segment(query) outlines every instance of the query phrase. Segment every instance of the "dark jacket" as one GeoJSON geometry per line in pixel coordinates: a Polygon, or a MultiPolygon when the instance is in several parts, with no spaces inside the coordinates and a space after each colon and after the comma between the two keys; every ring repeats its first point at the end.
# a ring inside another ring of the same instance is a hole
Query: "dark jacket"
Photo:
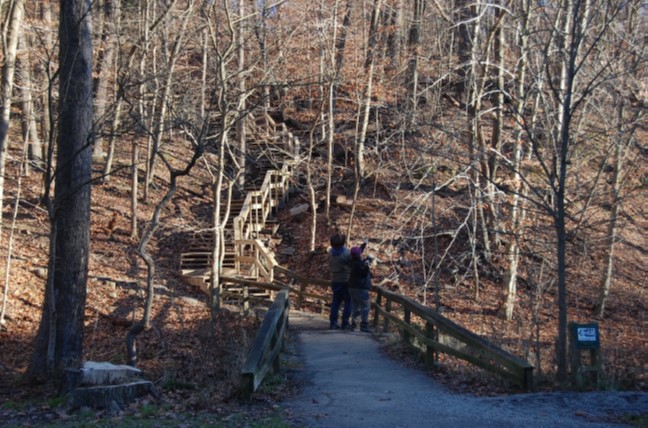
{"type": "Polygon", "coordinates": [[[331,282],[348,282],[349,278],[349,273],[351,262],[351,258],[349,249],[345,247],[339,248],[331,248],[328,255],[330,278],[331,282]]]}
{"type": "Polygon", "coordinates": [[[349,288],[357,288],[369,290],[371,289],[371,274],[369,265],[371,260],[367,259],[362,260],[360,259],[353,259],[352,261],[349,282],[349,288]]]}

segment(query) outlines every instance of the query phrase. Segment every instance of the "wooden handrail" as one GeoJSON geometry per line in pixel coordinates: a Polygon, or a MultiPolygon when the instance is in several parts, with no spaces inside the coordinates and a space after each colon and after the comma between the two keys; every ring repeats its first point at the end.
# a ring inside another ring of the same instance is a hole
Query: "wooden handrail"
{"type": "Polygon", "coordinates": [[[256,391],[266,376],[271,371],[280,371],[280,361],[279,354],[283,346],[288,322],[289,303],[288,290],[283,290],[278,293],[276,298],[266,314],[242,370],[241,377],[241,386],[243,397],[249,401],[251,394],[256,391]]]}
{"type": "Polygon", "coordinates": [[[374,305],[374,328],[378,328],[380,316],[384,319],[383,330],[389,330],[389,321],[398,326],[398,330],[405,342],[409,345],[414,345],[413,338],[425,347],[427,364],[433,364],[432,352],[443,352],[461,359],[512,380],[527,390],[531,389],[533,385],[533,366],[527,362],[515,356],[441,315],[436,311],[421,304],[408,297],[374,286],[373,290],[377,295],[374,305]],[[403,313],[402,317],[396,314],[392,303],[400,305],[403,313]],[[412,319],[412,315],[418,316],[423,325],[418,325],[412,319]]]}
{"type": "Polygon", "coordinates": [[[237,263],[245,263],[253,265],[253,272],[255,277],[264,279],[270,282],[274,281],[274,269],[278,264],[272,253],[268,251],[264,244],[259,239],[242,239],[238,240],[235,240],[235,245],[239,250],[240,254],[236,256],[237,263]],[[250,248],[254,255],[248,256],[245,255],[245,248],[250,248]]]}
{"type": "Polygon", "coordinates": [[[239,215],[235,217],[233,222],[235,245],[235,268],[240,271],[241,267],[241,262],[244,261],[244,242],[255,238],[256,233],[264,229],[268,218],[274,208],[284,202],[288,194],[290,183],[290,178],[293,172],[292,162],[286,161],[280,171],[276,170],[270,170],[266,172],[261,188],[256,191],[248,191],[239,215]]]}

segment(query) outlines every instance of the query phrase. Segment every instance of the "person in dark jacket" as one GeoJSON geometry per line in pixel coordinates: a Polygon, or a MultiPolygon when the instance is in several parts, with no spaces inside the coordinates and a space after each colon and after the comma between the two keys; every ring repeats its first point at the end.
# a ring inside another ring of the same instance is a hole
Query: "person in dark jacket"
{"type": "Polygon", "coordinates": [[[351,310],[351,302],[348,287],[348,283],[350,271],[351,258],[349,249],[345,247],[346,239],[344,235],[337,233],[330,237],[331,248],[328,254],[330,277],[333,296],[330,311],[330,329],[339,329],[338,320],[339,310],[342,303],[344,304],[342,315],[342,323],[341,327],[345,329],[348,327],[351,310]]]}
{"type": "Polygon", "coordinates": [[[358,324],[359,320],[360,331],[369,332],[369,326],[368,321],[370,306],[369,294],[371,287],[371,275],[370,268],[371,258],[362,259],[362,254],[365,246],[360,247],[354,247],[350,249],[351,261],[351,265],[349,283],[349,291],[352,303],[353,312],[351,329],[353,330],[358,324]]]}

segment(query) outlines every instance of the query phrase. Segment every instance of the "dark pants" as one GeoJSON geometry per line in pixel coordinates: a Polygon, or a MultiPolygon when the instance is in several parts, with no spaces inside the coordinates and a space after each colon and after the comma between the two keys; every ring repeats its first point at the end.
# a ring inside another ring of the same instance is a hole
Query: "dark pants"
{"type": "Polygon", "coordinates": [[[368,321],[370,306],[369,290],[357,288],[350,288],[349,290],[352,302],[353,310],[352,318],[355,325],[359,324],[361,329],[368,329],[368,321]]]}
{"type": "Polygon", "coordinates": [[[332,282],[331,286],[333,294],[333,298],[331,306],[330,319],[330,328],[338,328],[338,315],[341,303],[345,303],[342,314],[342,322],[341,327],[344,329],[348,327],[351,313],[351,300],[347,282],[332,282]]]}

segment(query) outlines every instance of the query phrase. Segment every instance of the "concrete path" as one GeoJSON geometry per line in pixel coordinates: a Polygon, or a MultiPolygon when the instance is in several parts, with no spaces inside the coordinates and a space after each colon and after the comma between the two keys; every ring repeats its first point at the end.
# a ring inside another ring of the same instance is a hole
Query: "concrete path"
{"type": "Polygon", "coordinates": [[[325,318],[293,311],[290,316],[291,346],[299,361],[294,370],[294,376],[303,386],[302,392],[283,403],[293,425],[301,427],[518,427],[591,427],[616,426],[605,422],[617,420],[620,411],[624,414],[648,413],[648,393],[578,393],[524,394],[503,397],[483,398],[454,393],[432,379],[422,371],[402,366],[380,352],[378,343],[371,334],[328,330],[325,318]]]}

